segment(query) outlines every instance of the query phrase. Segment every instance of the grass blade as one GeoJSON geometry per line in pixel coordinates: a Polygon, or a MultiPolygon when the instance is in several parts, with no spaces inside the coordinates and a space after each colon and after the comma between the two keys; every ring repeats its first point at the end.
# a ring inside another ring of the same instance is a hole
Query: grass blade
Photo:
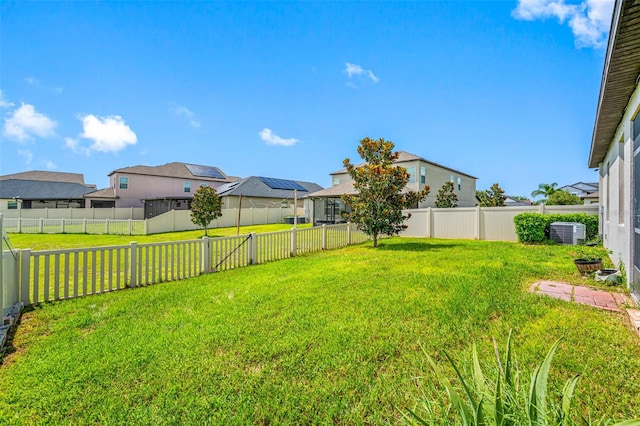
{"type": "Polygon", "coordinates": [[[563,389],[562,395],[561,414],[562,424],[565,426],[570,426],[570,409],[571,405],[574,395],[576,386],[580,377],[579,375],[578,375],[567,381],[563,389]]]}
{"type": "Polygon", "coordinates": [[[553,357],[561,339],[558,339],[551,348],[547,354],[541,365],[537,367],[532,375],[529,397],[529,417],[532,424],[537,425],[545,425],[548,417],[546,406],[546,399],[548,378],[550,367],[553,357]]]}
{"type": "MultiPolygon", "coordinates": [[[[445,389],[449,397],[450,403],[457,408],[463,420],[464,425],[469,423],[473,417],[472,411],[460,398],[448,379],[447,378],[438,367],[430,356],[423,349],[423,351],[434,371],[440,383],[445,389]]],[[[450,358],[445,354],[451,363],[452,362],[450,358]]]]}

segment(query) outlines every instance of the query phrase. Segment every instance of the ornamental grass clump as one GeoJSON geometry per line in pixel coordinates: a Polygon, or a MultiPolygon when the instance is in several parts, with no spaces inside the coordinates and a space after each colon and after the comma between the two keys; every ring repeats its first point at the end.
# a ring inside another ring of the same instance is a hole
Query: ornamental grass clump
{"type": "MultiPolygon", "coordinates": [[[[502,359],[496,345],[496,366],[494,379],[487,379],[480,365],[475,343],[472,349],[472,369],[470,377],[465,378],[460,369],[449,355],[445,351],[444,356],[453,368],[462,386],[460,393],[430,356],[424,352],[428,362],[436,376],[439,387],[432,382],[427,385],[431,394],[435,392],[441,395],[443,388],[447,396],[435,401],[423,397],[413,409],[407,409],[402,418],[406,424],[437,425],[454,424],[468,426],[516,426],[520,425],[541,426],[606,425],[614,425],[611,420],[603,419],[593,421],[577,413],[573,404],[576,389],[580,376],[577,375],[567,380],[562,388],[560,401],[552,397],[547,385],[552,360],[561,339],[555,342],[540,365],[535,368],[528,381],[513,359],[510,333],[507,343],[504,359],[502,359]]],[[[613,426],[640,426],[640,419],[618,422],[613,426]]]]}

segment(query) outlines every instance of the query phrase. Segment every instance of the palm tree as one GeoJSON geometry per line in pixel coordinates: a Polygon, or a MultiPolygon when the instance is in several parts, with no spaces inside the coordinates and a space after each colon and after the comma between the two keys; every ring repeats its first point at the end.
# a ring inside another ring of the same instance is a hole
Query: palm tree
{"type": "Polygon", "coordinates": [[[531,194],[532,198],[539,196],[545,197],[537,201],[538,204],[544,204],[549,196],[560,189],[556,188],[558,184],[554,182],[555,183],[548,184],[542,183],[538,185],[538,189],[534,190],[531,194]]]}

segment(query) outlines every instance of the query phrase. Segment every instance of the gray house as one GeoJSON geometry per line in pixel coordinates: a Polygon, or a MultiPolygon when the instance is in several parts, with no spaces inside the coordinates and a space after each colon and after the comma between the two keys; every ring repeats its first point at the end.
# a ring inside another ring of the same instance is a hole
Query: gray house
{"type": "Polygon", "coordinates": [[[62,172],[42,171],[30,171],[0,176],[0,209],[63,208],[80,208],[85,207],[84,195],[95,191],[96,185],[84,184],[84,178],[82,174],[62,172]]]}
{"type": "Polygon", "coordinates": [[[636,298],[640,298],[640,2],[636,0],[616,0],[614,8],[598,102],[589,158],[589,167],[599,169],[599,191],[601,210],[600,223],[604,246],[611,251],[614,263],[624,266],[627,273],[628,283],[636,298]]]}
{"type": "Polygon", "coordinates": [[[242,195],[242,208],[252,207],[256,208],[293,207],[294,197],[294,190],[297,190],[298,207],[303,207],[303,202],[302,198],[311,193],[319,191],[323,189],[320,185],[310,182],[273,178],[255,176],[251,176],[238,181],[220,186],[217,190],[222,200],[223,208],[238,208],[240,203],[240,195],[242,195]]]}
{"type": "Polygon", "coordinates": [[[0,200],[2,200],[2,208],[10,209],[55,208],[84,208],[85,204],[84,195],[94,191],[94,188],[82,184],[69,182],[58,182],[14,179],[9,179],[5,180],[0,180],[0,200]]]}

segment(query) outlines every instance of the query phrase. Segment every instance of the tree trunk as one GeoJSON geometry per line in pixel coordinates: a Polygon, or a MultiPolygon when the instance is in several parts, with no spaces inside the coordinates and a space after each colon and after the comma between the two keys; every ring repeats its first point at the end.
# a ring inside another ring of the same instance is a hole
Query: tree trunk
{"type": "Polygon", "coordinates": [[[376,233],[373,237],[373,246],[374,248],[377,247],[377,235],[376,233]]]}

